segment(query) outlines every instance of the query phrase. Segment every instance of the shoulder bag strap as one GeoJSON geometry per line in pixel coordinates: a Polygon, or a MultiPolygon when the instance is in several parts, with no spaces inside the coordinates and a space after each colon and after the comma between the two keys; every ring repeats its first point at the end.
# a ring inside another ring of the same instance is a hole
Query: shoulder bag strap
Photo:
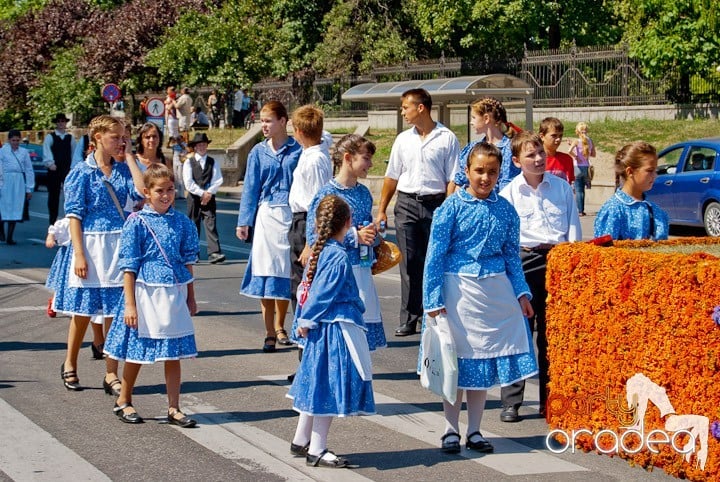
{"type": "Polygon", "coordinates": [[[157,237],[155,233],[148,223],[143,217],[143,216],[138,213],[134,213],[130,216],[137,217],[143,223],[150,233],[157,245],[160,250],[163,257],[166,262],[171,269],[175,282],[178,283],[178,280],[176,276],[172,265],[166,253],[157,237]]]}
{"type": "Polygon", "coordinates": [[[104,177],[102,181],[111,197],[123,221],[125,220],[125,214],[120,203],[113,187],[111,183],[104,177]]]}

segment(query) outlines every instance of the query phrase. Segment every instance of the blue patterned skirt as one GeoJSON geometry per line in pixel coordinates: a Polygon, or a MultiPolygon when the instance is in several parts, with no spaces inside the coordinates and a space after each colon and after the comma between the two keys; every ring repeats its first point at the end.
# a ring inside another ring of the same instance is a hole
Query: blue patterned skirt
{"type": "Polygon", "coordinates": [[[67,275],[70,262],[70,250],[68,246],[60,246],[58,249],[54,258],[47,276],[45,287],[54,292],[64,290],[67,283],[67,275]]]}
{"type": "Polygon", "coordinates": [[[137,328],[131,328],[126,325],[122,316],[115,316],[105,341],[104,352],[111,358],[139,364],[150,364],[160,361],[177,360],[185,358],[192,358],[197,356],[197,349],[194,335],[188,335],[183,337],[163,339],[139,338],[137,328]]]}
{"type": "Polygon", "coordinates": [[[372,386],[372,382],[362,380],[349,352],[339,323],[320,323],[318,328],[309,330],[301,362],[287,396],[293,400],[293,407],[296,411],[315,416],[335,416],[340,417],[356,415],[368,415],[376,413],[372,386]]]}
{"type": "Polygon", "coordinates": [[[248,259],[248,264],[245,271],[240,290],[240,294],[253,298],[291,300],[291,282],[290,278],[286,278],[269,276],[253,276],[252,272],[251,259],[248,259]]]}

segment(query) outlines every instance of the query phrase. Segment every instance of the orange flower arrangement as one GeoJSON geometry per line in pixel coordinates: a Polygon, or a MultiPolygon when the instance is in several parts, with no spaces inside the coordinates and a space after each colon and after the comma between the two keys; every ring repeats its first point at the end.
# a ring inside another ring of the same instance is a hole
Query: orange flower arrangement
{"type": "MultiPolygon", "coordinates": [[[[549,427],[571,433],[585,428],[594,435],[580,434],[575,440],[576,447],[588,451],[613,445],[606,432],[595,437],[603,429],[622,434],[632,422],[633,411],[626,398],[626,384],[635,374],[642,374],[663,388],[677,415],[689,414],[707,417],[712,426],[707,435],[707,454],[702,469],[698,451],[686,458],[669,444],[654,445],[658,454],[642,446],[638,437],[628,437],[626,447],[611,454],[626,458],[632,464],[647,468],[660,467],[673,476],[694,480],[713,480],[720,471],[720,424],[720,392],[717,381],[720,358],[720,292],[720,265],[718,258],[702,251],[704,245],[716,252],[720,246],[720,238],[684,238],[656,243],[647,241],[620,241],[607,248],[585,243],[566,244],[555,247],[549,255],[547,274],[547,328],[550,383],[547,416],[549,427]],[[673,249],[696,252],[688,254],[672,253],[673,249]]],[[[652,430],[670,431],[666,427],[668,412],[649,402],[642,422],[645,435],[652,430]]],[[[690,438],[678,432],[676,445],[683,446],[690,438]]],[[[558,443],[567,443],[566,437],[558,436],[558,443]]]]}

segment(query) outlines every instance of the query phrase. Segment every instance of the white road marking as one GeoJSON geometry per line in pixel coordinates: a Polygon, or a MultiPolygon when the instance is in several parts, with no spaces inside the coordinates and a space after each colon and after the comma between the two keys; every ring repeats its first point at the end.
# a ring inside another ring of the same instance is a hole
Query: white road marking
{"type": "Polygon", "coordinates": [[[0,469],[12,479],[20,481],[25,480],[41,481],[46,480],[75,482],[79,480],[90,481],[110,481],[108,477],[84,459],[65,446],[3,400],[0,398],[0,412],[3,422],[3,448],[0,452],[0,469]]]}

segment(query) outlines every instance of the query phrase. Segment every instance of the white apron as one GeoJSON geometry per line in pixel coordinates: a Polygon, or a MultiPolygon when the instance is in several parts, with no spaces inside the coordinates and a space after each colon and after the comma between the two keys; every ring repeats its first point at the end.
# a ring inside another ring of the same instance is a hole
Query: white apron
{"type": "Polygon", "coordinates": [[[365,330],[359,326],[353,323],[339,321],[345,342],[354,365],[358,371],[363,381],[372,381],[372,371],[369,347],[365,330]]]}
{"type": "Polygon", "coordinates": [[[0,215],[3,221],[21,221],[26,193],[26,186],[23,174],[20,172],[12,172],[4,172],[4,184],[0,193],[0,215]]]}
{"type": "Polygon", "coordinates": [[[290,247],[288,235],[292,220],[292,213],[289,206],[270,206],[266,203],[261,203],[258,208],[254,230],[254,236],[251,253],[252,276],[291,278],[290,247]]]}
{"type": "Polygon", "coordinates": [[[75,255],[71,257],[69,280],[69,286],[79,288],[123,287],[123,274],[118,267],[119,259],[119,247],[121,232],[117,232],[84,233],[83,237],[86,253],[86,259],[88,267],[86,279],[79,278],[75,273],[75,255]]]}
{"type": "Polygon", "coordinates": [[[360,297],[365,306],[365,311],[363,314],[363,320],[367,323],[382,323],[382,316],[379,299],[372,275],[370,267],[362,267],[358,265],[352,266],[353,272],[359,291],[360,297]]]}
{"type": "Polygon", "coordinates": [[[138,334],[140,338],[165,339],[182,337],[194,334],[194,328],[187,304],[187,285],[159,286],[150,286],[143,283],[136,283],[135,292],[138,317],[138,334]]]}
{"type": "Polygon", "coordinates": [[[457,356],[461,358],[474,359],[486,359],[525,353],[529,350],[525,321],[519,304],[515,296],[511,283],[505,274],[479,279],[475,277],[445,273],[443,293],[449,326],[455,345],[457,356]]]}

